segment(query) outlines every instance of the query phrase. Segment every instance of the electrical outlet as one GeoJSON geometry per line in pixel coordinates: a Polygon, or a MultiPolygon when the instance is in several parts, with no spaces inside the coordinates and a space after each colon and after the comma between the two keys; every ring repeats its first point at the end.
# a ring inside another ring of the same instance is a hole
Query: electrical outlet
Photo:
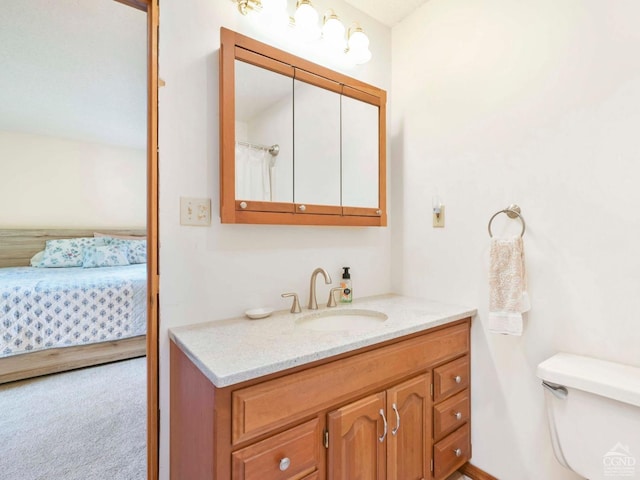
{"type": "Polygon", "coordinates": [[[199,226],[209,226],[211,223],[211,200],[207,198],[198,198],[180,197],[180,225],[199,226]]]}
{"type": "Polygon", "coordinates": [[[445,224],[445,209],[444,205],[440,205],[440,212],[439,214],[433,213],[433,222],[432,224],[433,228],[444,228],[445,224]]]}

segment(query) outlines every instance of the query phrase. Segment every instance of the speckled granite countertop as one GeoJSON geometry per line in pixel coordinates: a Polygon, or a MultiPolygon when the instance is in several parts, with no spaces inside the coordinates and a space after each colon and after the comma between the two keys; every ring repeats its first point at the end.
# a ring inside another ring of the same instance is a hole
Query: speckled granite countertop
{"type": "Polygon", "coordinates": [[[169,336],[202,372],[218,387],[224,387],[329,357],[432,328],[475,315],[476,309],[395,295],[381,295],[357,299],[351,304],[340,304],[335,308],[322,307],[317,312],[303,309],[302,313],[292,314],[287,311],[279,311],[264,319],[253,320],[243,317],[208,322],[169,329],[169,336]],[[362,309],[378,311],[387,315],[388,319],[373,328],[337,331],[315,331],[295,324],[304,316],[318,312],[362,309]]]}

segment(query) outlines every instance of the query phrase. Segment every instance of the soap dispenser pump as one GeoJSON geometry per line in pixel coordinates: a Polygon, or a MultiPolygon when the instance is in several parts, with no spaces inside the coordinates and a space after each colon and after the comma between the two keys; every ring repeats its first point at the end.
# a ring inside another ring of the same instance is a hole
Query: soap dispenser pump
{"type": "Polygon", "coordinates": [[[351,279],[349,271],[350,267],[343,267],[344,272],[343,272],[341,281],[340,285],[341,289],[340,302],[343,303],[352,303],[352,286],[351,279]]]}

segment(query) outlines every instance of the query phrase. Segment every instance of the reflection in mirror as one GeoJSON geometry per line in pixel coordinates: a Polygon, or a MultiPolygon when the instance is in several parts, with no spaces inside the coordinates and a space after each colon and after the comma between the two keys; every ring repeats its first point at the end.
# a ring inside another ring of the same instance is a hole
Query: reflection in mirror
{"type": "Polygon", "coordinates": [[[262,201],[293,202],[293,131],[292,78],[241,61],[235,60],[235,138],[236,199],[262,201]]]}
{"type": "Polygon", "coordinates": [[[377,106],[343,95],[342,100],[342,206],[378,208],[379,204],[378,188],[379,182],[379,110],[377,106]]]}
{"type": "Polygon", "coordinates": [[[340,94],[303,82],[294,80],[295,119],[294,128],[295,186],[294,199],[295,203],[323,205],[340,205],[340,134],[340,94]]]}

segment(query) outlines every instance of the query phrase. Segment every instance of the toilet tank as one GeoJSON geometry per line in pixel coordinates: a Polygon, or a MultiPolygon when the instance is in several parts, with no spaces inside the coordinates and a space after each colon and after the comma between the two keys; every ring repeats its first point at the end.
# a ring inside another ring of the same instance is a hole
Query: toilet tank
{"type": "Polygon", "coordinates": [[[589,480],[609,480],[617,478],[640,478],[640,368],[567,353],[559,353],[538,365],[537,375],[543,382],[548,420],[555,456],[561,464],[589,480]]]}

